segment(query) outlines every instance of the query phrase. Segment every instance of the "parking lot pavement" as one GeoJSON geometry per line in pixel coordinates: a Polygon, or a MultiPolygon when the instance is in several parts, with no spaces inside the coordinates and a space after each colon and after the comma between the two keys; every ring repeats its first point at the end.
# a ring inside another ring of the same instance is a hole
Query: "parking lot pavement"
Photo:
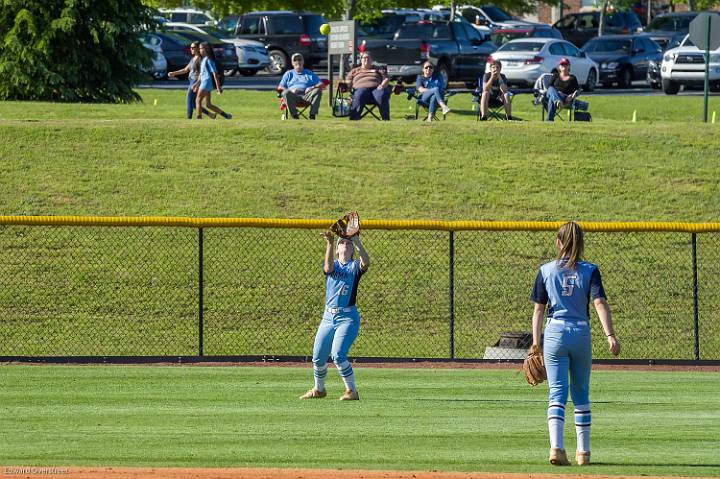
{"type": "MultiPolygon", "coordinates": [[[[241,89],[265,91],[269,91],[274,90],[280,80],[280,76],[273,76],[260,71],[257,75],[250,77],[237,76],[233,77],[226,77],[223,89],[241,89]]],[[[661,90],[654,90],[643,82],[634,82],[632,88],[621,89],[619,88],[599,88],[592,92],[585,92],[582,96],[593,96],[597,95],[610,96],[666,96],[661,90]]],[[[184,80],[163,80],[139,85],[140,88],[181,89],[183,90],[187,88],[187,82],[184,80]]],[[[694,96],[703,95],[702,89],[696,90],[683,90],[677,95],[684,96],[694,96]]],[[[327,78],[327,69],[317,69],[316,72],[321,78],[327,78]]],[[[710,94],[718,97],[718,93],[710,94]]]]}

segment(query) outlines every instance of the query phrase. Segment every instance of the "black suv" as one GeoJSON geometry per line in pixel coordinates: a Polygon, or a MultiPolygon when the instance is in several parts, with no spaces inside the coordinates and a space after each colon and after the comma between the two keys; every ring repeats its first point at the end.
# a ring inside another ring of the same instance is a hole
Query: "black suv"
{"type": "MultiPolygon", "coordinates": [[[[600,17],[600,12],[586,12],[584,13],[574,13],[565,16],[553,25],[557,29],[561,32],[564,38],[581,48],[589,39],[597,37],[600,17]]],[[[619,11],[606,14],[604,24],[604,34],[634,34],[642,31],[642,26],[639,19],[635,13],[631,11],[619,11]]]]}
{"type": "MultiPolygon", "coordinates": [[[[328,21],[321,15],[312,13],[299,13],[287,11],[264,11],[249,13],[236,17],[234,32],[236,37],[260,41],[266,44],[271,63],[267,70],[272,74],[280,75],[291,67],[290,58],[293,53],[301,53],[305,59],[306,66],[311,66],[327,59],[327,39],[319,31],[320,26],[328,21]]],[[[233,18],[221,20],[221,24],[226,28],[233,18]]]]}

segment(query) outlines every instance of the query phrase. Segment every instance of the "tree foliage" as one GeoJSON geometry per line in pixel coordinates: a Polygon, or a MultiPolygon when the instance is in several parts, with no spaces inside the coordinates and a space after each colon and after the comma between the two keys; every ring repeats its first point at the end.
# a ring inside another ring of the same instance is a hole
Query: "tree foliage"
{"type": "Polygon", "coordinates": [[[151,64],[151,52],[140,43],[140,25],[154,26],[152,11],[138,0],[0,0],[0,99],[99,102],[127,102],[141,100],[131,87],[147,77],[140,69],[151,64]]]}

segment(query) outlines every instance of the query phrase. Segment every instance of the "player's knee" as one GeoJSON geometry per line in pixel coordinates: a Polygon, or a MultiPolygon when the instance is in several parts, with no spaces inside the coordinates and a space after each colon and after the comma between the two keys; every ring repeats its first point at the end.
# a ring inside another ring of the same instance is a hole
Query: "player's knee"
{"type": "Polygon", "coordinates": [[[337,366],[341,365],[343,363],[347,362],[348,359],[346,354],[340,353],[335,353],[337,354],[333,354],[332,359],[333,363],[337,366]]]}

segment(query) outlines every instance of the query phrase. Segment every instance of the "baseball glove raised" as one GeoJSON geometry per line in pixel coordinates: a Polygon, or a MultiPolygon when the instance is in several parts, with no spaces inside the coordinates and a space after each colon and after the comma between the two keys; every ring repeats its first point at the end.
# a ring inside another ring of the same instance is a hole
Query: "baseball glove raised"
{"type": "Polygon", "coordinates": [[[355,211],[351,211],[331,225],[328,232],[343,238],[350,238],[360,233],[360,221],[358,213],[355,211]]]}
{"type": "Polygon", "coordinates": [[[542,351],[540,350],[539,346],[533,345],[528,351],[528,355],[523,363],[523,370],[527,381],[531,386],[535,386],[541,383],[547,379],[547,378],[542,351]]]}

